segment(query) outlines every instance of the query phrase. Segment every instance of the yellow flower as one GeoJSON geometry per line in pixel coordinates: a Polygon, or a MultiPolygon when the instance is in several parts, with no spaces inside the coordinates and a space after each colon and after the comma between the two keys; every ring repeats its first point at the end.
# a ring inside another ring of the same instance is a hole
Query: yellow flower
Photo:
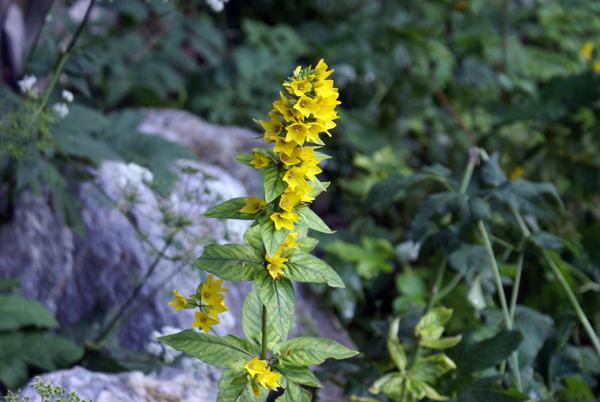
{"type": "Polygon", "coordinates": [[[325,80],[330,74],[334,72],[334,70],[326,71],[328,67],[326,63],[324,63],[324,59],[321,59],[315,68],[315,72],[317,73],[316,78],[319,80],[325,80]]]}
{"type": "Polygon", "coordinates": [[[290,249],[298,246],[302,243],[295,243],[298,234],[296,233],[290,233],[286,238],[283,244],[282,245],[283,249],[290,249]]]}
{"type": "Polygon", "coordinates": [[[587,61],[591,60],[592,52],[594,48],[594,46],[592,42],[588,41],[581,47],[579,52],[587,61]]]}
{"type": "Polygon", "coordinates": [[[271,120],[270,122],[266,122],[260,119],[259,122],[265,130],[265,132],[263,136],[263,140],[265,140],[269,137],[278,135],[282,130],[283,126],[279,117],[275,114],[269,112],[269,116],[271,120]]]}
{"type": "Polygon", "coordinates": [[[176,299],[168,303],[170,305],[174,307],[175,307],[175,312],[176,312],[182,309],[187,306],[188,303],[186,299],[176,290],[174,290],[174,293],[176,297],[176,299]]]}
{"type": "Polygon", "coordinates": [[[201,290],[201,296],[202,300],[209,304],[213,305],[221,303],[224,299],[224,295],[219,294],[216,290],[212,288],[205,284],[203,284],[201,290]]]}
{"type": "Polygon", "coordinates": [[[202,312],[196,312],[195,315],[195,320],[192,325],[192,327],[199,327],[207,333],[209,332],[211,326],[218,324],[220,322],[212,318],[206,314],[202,312]]]}
{"type": "Polygon", "coordinates": [[[277,266],[272,264],[268,264],[267,269],[269,273],[275,281],[276,280],[283,275],[283,272],[280,267],[277,266]]]}
{"type": "Polygon", "coordinates": [[[310,92],[312,88],[312,85],[307,76],[307,78],[304,79],[300,81],[292,81],[290,85],[291,87],[291,92],[295,95],[299,97],[303,96],[306,92],[310,92]]]}
{"type": "Polygon", "coordinates": [[[299,159],[302,154],[301,150],[297,148],[294,148],[291,154],[292,155],[289,155],[283,152],[279,153],[280,160],[287,166],[295,165],[296,164],[300,163],[300,159],[299,159]]]}
{"type": "Polygon", "coordinates": [[[257,376],[257,380],[259,381],[262,386],[268,389],[277,389],[280,385],[276,382],[281,378],[281,374],[269,371],[265,372],[267,373],[261,374],[259,373],[257,376]]]}
{"type": "Polygon", "coordinates": [[[216,291],[217,292],[228,292],[228,290],[224,288],[221,288],[222,282],[223,284],[223,279],[214,280],[214,278],[213,274],[209,274],[207,278],[206,285],[208,285],[211,289],[216,291]]]}
{"type": "Polygon", "coordinates": [[[260,169],[265,167],[268,166],[269,162],[269,158],[257,153],[255,153],[255,159],[250,162],[250,164],[254,165],[256,169],[260,169]]]}
{"type": "Polygon", "coordinates": [[[309,186],[298,188],[296,190],[292,190],[290,187],[286,188],[285,193],[295,193],[301,196],[301,202],[312,202],[314,199],[314,197],[310,197],[309,195],[313,188],[309,186]]]}
{"type": "Polygon", "coordinates": [[[302,168],[306,168],[307,172],[306,176],[309,180],[314,182],[315,178],[315,175],[321,173],[322,171],[319,167],[315,166],[320,162],[320,160],[315,159],[311,160],[304,160],[300,166],[302,168]]]}
{"type": "Polygon", "coordinates": [[[208,304],[207,306],[208,314],[215,318],[218,318],[218,314],[222,313],[228,310],[228,307],[224,305],[224,304],[223,300],[219,303],[215,304],[208,304]]]}
{"type": "Polygon", "coordinates": [[[288,193],[282,195],[279,203],[280,207],[286,211],[291,211],[294,206],[301,200],[301,196],[296,193],[288,193]]]}
{"type": "Polygon", "coordinates": [[[317,122],[315,123],[310,123],[308,131],[309,133],[307,137],[308,141],[316,143],[320,142],[319,133],[326,131],[324,125],[320,124],[317,122]]]}
{"type": "Polygon", "coordinates": [[[290,211],[287,211],[283,213],[275,213],[271,215],[271,218],[274,222],[276,230],[280,230],[282,227],[292,231],[294,230],[294,226],[293,222],[294,222],[300,219],[298,215],[290,211]]]}
{"type": "Polygon", "coordinates": [[[257,374],[263,374],[267,372],[268,370],[267,366],[268,367],[267,363],[263,362],[264,361],[259,360],[258,356],[255,356],[253,359],[246,363],[245,367],[253,378],[257,374]]]}
{"type": "Polygon", "coordinates": [[[308,126],[301,122],[296,122],[286,127],[287,132],[285,140],[289,142],[294,140],[298,145],[303,145],[305,141],[309,134],[308,126]]]}
{"type": "Polygon", "coordinates": [[[522,166],[518,166],[510,173],[509,177],[510,181],[515,180],[523,176],[524,172],[524,170],[522,166]]]}
{"type": "Polygon", "coordinates": [[[592,64],[592,68],[594,72],[599,73],[600,73],[600,61],[596,61],[592,64]]]}
{"type": "Polygon", "coordinates": [[[286,182],[290,188],[291,187],[293,191],[298,187],[303,187],[308,185],[304,177],[308,172],[307,168],[294,167],[287,171],[282,180],[286,182]]]}
{"type": "Polygon", "coordinates": [[[294,141],[293,140],[289,141],[281,137],[270,137],[276,141],[276,144],[273,149],[276,152],[281,152],[285,153],[290,156],[293,154],[295,148],[298,144],[294,141]]]}
{"type": "Polygon", "coordinates": [[[267,265],[267,269],[269,273],[273,278],[273,279],[277,279],[280,275],[283,275],[283,271],[281,269],[285,268],[285,264],[289,260],[281,257],[280,254],[282,250],[280,248],[273,257],[270,257],[267,252],[264,257],[271,263],[267,265]]]}
{"type": "Polygon", "coordinates": [[[310,98],[304,95],[303,95],[297,101],[293,108],[301,113],[303,117],[308,117],[312,114],[316,116],[320,109],[318,105],[316,100],[310,98]]]}
{"type": "Polygon", "coordinates": [[[256,383],[252,382],[252,389],[255,396],[256,397],[258,397],[261,393],[261,391],[259,387],[256,383]]]}
{"type": "Polygon", "coordinates": [[[244,207],[239,210],[239,212],[244,213],[254,214],[260,211],[261,207],[267,203],[264,200],[256,198],[253,194],[251,194],[251,198],[244,198],[244,200],[246,204],[244,207]]]}

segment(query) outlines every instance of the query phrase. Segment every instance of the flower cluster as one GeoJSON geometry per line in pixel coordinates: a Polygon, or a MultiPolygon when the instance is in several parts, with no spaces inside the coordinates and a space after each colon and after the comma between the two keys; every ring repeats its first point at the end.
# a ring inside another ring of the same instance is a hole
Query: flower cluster
{"type": "Polygon", "coordinates": [[[270,389],[277,389],[280,385],[276,382],[281,378],[281,374],[271,371],[266,363],[262,361],[256,356],[244,366],[252,378],[252,388],[255,395],[257,397],[262,393],[255,381],[265,388],[270,389]]]}
{"type": "Polygon", "coordinates": [[[176,298],[168,304],[174,307],[176,312],[184,308],[194,308],[198,307],[201,310],[195,313],[195,320],[191,327],[199,327],[207,333],[209,332],[211,326],[219,324],[218,318],[218,314],[228,311],[228,307],[224,305],[224,296],[218,292],[228,292],[228,290],[222,287],[223,279],[214,280],[213,274],[210,274],[207,279],[206,284],[201,284],[196,294],[192,295],[187,299],[176,290],[174,292],[176,298]]]}
{"type": "MultiPolygon", "coordinates": [[[[317,166],[325,156],[314,150],[323,145],[319,135],[325,133],[330,136],[329,130],[336,126],[334,120],[338,118],[335,108],[338,104],[338,90],[333,85],[333,80],[326,79],[334,70],[327,71],[327,67],[322,58],[314,69],[310,67],[302,70],[299,65],[294,72],[283,84],[289,94],[280,93],[280,100],[273,103],[273,109],[269,114],[270,121],[258,120],[265,131],[262,139],[274,144],[274,159],[258,152],[254,153],[255,159],[250,162],[256,169],[262,169],[274,163],[285,171],[282,179],[286,186],[284,193],[274,200],[274,211],[270,216],[277,230],[285,229],[294,232],[294,223],[301,218],[294,211],[299,204],[307,204],[314,200],[313,193],[319,183],[315,176],[323,171],[317,166]],[[317,144],[307,147],[306,143],[317,144]]],[[[278,278],[287,259],[281,257],[281,252],[297,246],[295,233],[291,233],[275,255],[265,257],[270,263],[267,268],[274,279],[278,278]]],[[[252,193],[251,198],[245,198],[246,205],[238,211],[242,213],[256,214],[267,204],[264,200],[256,198],[252,193]]]]}

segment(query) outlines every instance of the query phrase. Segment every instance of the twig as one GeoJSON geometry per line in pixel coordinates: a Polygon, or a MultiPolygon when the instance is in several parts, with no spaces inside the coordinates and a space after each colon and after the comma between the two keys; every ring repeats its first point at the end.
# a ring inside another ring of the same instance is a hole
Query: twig
{"type": "Polygon", "coordinates": [[[435,91],[435,95],[445,108],[452,116],[461,129],[467,134],[473,145],[474,145],[478,142],[478,138],[474,134],[464,123],[448,99],[445,94],[440,88],[435,91]]]}

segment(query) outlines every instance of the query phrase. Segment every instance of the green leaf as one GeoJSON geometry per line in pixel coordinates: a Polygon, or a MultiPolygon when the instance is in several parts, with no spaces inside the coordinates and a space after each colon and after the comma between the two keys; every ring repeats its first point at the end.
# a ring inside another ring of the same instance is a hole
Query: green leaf
{"type": "Polygon", "coordinates": [[[269,203],[271,202],[284,192],[288,185],[282,180],[286,172],[284,165],[279,166],[270,161],[268,166],[264,169],[263,174],[263,181],[265,197],[265,201],[269,203]]]}
{"type": "Polygon", "coordinates": [[[192,329],[189,329],[178,333],[157,338],[161,341],[177,350],[199,359],[208,364],[222,368],[233,368],[236,363],[249,361],[254,357],[253,348],[251,344],[247,341],[232,335],[228,335],[221,337],[214,336],[198,332],[192,329]]]}
{"type": "Polygon", "coordinates": [[[288,229],[282,228],[279,230],[276,229],[275,224],[270,215],[268,215],[260,220],[260,230],[262,239],[265,247],[266,253],[270,256],[274,256],[278,250],[284,242],[287,236],[290,232],[288,229]]]}
{"type": "Polygon", "coordinates": [[[302,384],[317,388],[323,388],[323,386],[318,379],[308,367],[285,367],[277,369],[288,380],[290,380],[296,383],[302,384]]]}
{"type": "Polygon", "coordinates": [[[439,339],[444,331],[444,326],[451,318],[453,310],[443,307],[437,307],[422,317],[419,321],[415,329],[415,333],[419,338],[431,340],[439,339]]]}
{"type": "Polygon", "coordinates": [[[247,166],[254,167],[256,167],[255,166],[249,163],[255,159],[255,157],[254,153],[241,153],[243,154],[238,154],[234,155],[234,156],[238,162],[247,166]]]}
{"type": "Polygon", "coordinates": [[[457,345],[462,339],[462,335],[458,335],[453,337],[448,337],[436,339],[423,339],[418,342],[421,346],[433,349],[446,349],[451,348],[457,345]]]}
{"type": "Polygon", "coordinates": [[[544,231],[539,232],[534,234],[529,237],[529,238],[534,244],[543,249],[557,249],[557,250],[565,248],[565,241],[561,237],[548,233],[544,231]]]}
{"type": "Polygon", "coordinates": [[[493,377],[486,377],[479,380],[466,391],[462,392],[458,395],[457,402],[518,402],[530,400],[529,397],[519,392],[513,388],[505,390],[500,386],[503,376],[495,376],[493,377]]]}
{"type": "Polygon", "coordinates": [[[257,399],[254,396],[250,382],[245,384],[232,384],[237,375],[236,371],[232,370],[227,370],[222,375],[217,385],[219,392],[217,398],[217,402],[248,402],[263,401],[267,398],[268,392],[262,392],[257,399]]]}
{"type": "Polygon", "coordinates": [[[490,156],[488,161],[484,163],[480,170],[480,175],[483,182],[493,187],[497,187],[508,180],[501,167],[499,163],[499,154],[497,152],[490,156]]]}
{"type": "Polygon", "coordinates": [[[471,214],[471,219],[474,221],[489,219],[491,215],[490,211],[487,205],[482,198],[478,197],[469,197],[469,207],[471,214]]]}
{"type": "Polygon", "coordinates": [[[253,152],[274,160],[279,160],[278,157],[277,153],[275,153],[272,149],[264,148],[255,148],[254,147],[253,152]]]}
{"type": "Polygon", "coordinates": [[[423,381],[416,379],[410,378],[406,380],[406,390],[411,394],[418,400],[422,399],[426,397],[430,399],[440,401],[449,399],[448,397],[438,394],[434,388],[423,381]]]}
{"type": "MultiPolygon", "coordinates": [[[[263,304],[262,304],[253,290],[251,290],[245,300],[242,311],[242,328],[248,340],[258,347],[262,344],[262,324],[263,304]]],[[[267,329],[268,331],[267,344],[270,349],[273,344],[281,340],[274,329],[274,316],[268,314],[267,318],[268,324],[267,329]]]]}
{"type": "Polygon", "coordinates": [[[255,214],[243,213],[238,211],[245,206],[245,196],[231,199],[213,207],[201,215],[208,218],[225,219],[255,220],[257,220],[262,214],[261,210],[255,214]]]}
{"type": "Polygon", "coordinates": [[[335,287],[344,288],[344,284],[338,274],[327,263],[311,254],[298,250],[291,257],[284,270],[284,276],[299,282],[320,283],[327,282],[328,286],[335,287]]]}
{"type": "Polygon", "coordinates": [[[56,328],[60,326],[50,311],[47,310],[42,304],[37,301],[25,298],[22,296],[14,294],[8,294],[6,295],[0,295],[0,331],[13,330],[29,326],[34,326],[40,328],[56,328]]]}
{"type": "Polygon", "coordinates": [[[21,354],[22,358],[29,364],[40,368],[47,371],[56,371],[56,370],[69,367],[81,359],[84,353],[83,348],[60,336],[49,336],[43,333],[32,333],[24,336],[22,345],[21,354]]]}
{"type": "Polygon", "coordinates": [[[331,234],[336,232],[333,231],[323,222],[321,218],[317,215],[308,207],[297,207],[293,210],[300,218],[300,220],[295,222],[296,224],[304,226],[322,233],[331,234]]]}
{"type": "Polygon", "coordinates": [[[314,337],[299,337],[278,344],[272,349],[274,354],[280,356],[279,360],[282,366],[293,366],[298,367],[316,365],[323,363],[327,358],[342,359],[346,359],[354,356],[359,353],[349,349],[331,339],[314,337]]]}
{"type": "Polygon", "coordinates": [[[282,396],[276,399],[276,401],[281,402],[310,402],[312,399],[312,394],[305,390],[295,383],[291,381],[287,383],[287,388],[282,396]]]}
{"type": "Polygon", "coordinates": [[[7,388],[14,391],[28,380],[29,376],[26,364],[22,359],[17,356],[11,356],[9,357],[0,359],[0,381],[5,384],[7,388]]]}
{"type": "Polygon", "coordinates": [[[0,279],[0,289],[4,290],[8,290],[17,289],[21,287],[21,284],[18,278],[9,278],[7,279],[0,279]]]}
{"type": "Polygon", "coordinates": [[[266,306],[267,310],[267,314],[273,316],[273,324],[276,334],[283,340],[287,339],[288,334],[290,330],[293,316],[295,311],[295,296],[293,286],[289,279],[283,278],[275,281],[268,272],[265,270],[256,276],[253,290],[262,304],[266,306]]]}
{"type": "Polygon", "coordinates": [[[427,382],[433,383],[438,378],[451,370],[456,369],[456,366],[454,362],[444,354],[435,354],[423,359],[424,358],[419,358],[414,365],[411,371],[415,378],[427,382]]]}
{"type": "Polygon", "coordinates": [[[96,165],[100,164],[102,160],[112,160],[121,161],[124,159],[108,145],[104,142],[94,138],[86,132],[78,132],[76,136],[70,132],[66,131],[64,132],[58,132],[52,137],[60,149],[71,156],[89,160],[96,165]]]}
{"type": "Polygon", "coordinates": [[[306,252],[309,252],[317,246],[319,242],[317,239],[308,237],[303,237],[303,238],[299,240],[295,240],[301,245],[297,246],[299,250],[306,252]]]}
{"type": "Polygon", "coordinates": [[[248,227],[243,236],[243,240],[248,244],[257,250],[261,255],[265,255],[265,250],[260,230],[260,226],[257,221],[248,227]]]}
{"type": "Polygon", "coordinates": [[[309,186],[313,189],[307,194],[311,197],[316,197],[324,191],[326,191],[330,184],[330,182],[321,182],[315,177],[313,182],[309,182],[309,186]]]}
{"type": "Polygon", "coordinates": [[[392,400],[400,400],[400,390],[405,378],[398,372],[393,372],[385,375],[375,380],[369,389],[370,393],[377,394],[383,392],[392,400]]]}
{"type": "Polygon", "coordinates": [[[227,244],[225,245],[210,245],[205,247],[203,253],[196,261],[197,267],[228,281],[240,282],[253,280],[256,273],[264,271],[264,267],[261,266],[264,260],[264,256],[255,249],[241,244],[227,244]]]}

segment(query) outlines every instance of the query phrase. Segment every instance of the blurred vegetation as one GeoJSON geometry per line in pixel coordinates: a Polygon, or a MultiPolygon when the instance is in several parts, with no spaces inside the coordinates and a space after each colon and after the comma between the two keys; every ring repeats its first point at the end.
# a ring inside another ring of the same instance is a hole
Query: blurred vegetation
{"type": "MultiPolygon", "coordinates": [[[[386,400],[385,396],[368,392],[374,381],[395,368],[390,356],[388,329],[400,316],[399,341],[414,348],[413,331],[428,303],[440,261],[447,257],[449,269],[441,285],[450,291],[439,303],[455,311],[444,329],[451,335],[464,334],[462,343],[446,353],[458,365],[457,378],[440,377],[437,390],[461,401],[484,401],[490,391],[498,401],[523,400],[509,391],[510,381],[494,368],[501,359],[460,372],[461,357],[481,350],[487,339],[502,336],[498,292],[475,221],[485,219],[506,290],[514,288],[519,250],[525,254],[514,326],[524,335],[518,358],[526,396],[541,401],[592,401],[600,392],[600,362],[590,350],[591,340],[581,326],[550,265],[555,264],[574,291],[597,334],[600,330],[600,203],[600,153],[597,148],[600,131],[600,58],[593,46],[600,46],[600,3],[583,0],[432,0],[407,2],[379,0],[231,1],[218,13],[201,1],[132,0],[97,3],[99,11],[83,31],[48,102],[57,102],[64,88],[76,94],[69,117],[61,120],[47,114],[34,129],[5,131],[31,111],[31,102],[12,94],[3,96],[2,145],[17,150],[0,160],[0,172],[13,200],[21,189],[37,187],[40,179],[58,193],[57,212],[70,211],[68,183],[84,180],[66,164],[66,156],[93,165],[106,158],[126,160],[163,172],[168,192],[169,163],[185,151],[152,143],[142,148],[135,127],[141,116],[132,107],[169,107],[186,109],[214,123],[242,125],[258,130],[252,119],[265,118],[283,79],[298,65],[315,64],[321,57],[337,71],[332,76],[340,90],[340,117],[326,150],[335,157],[327,162],[323,176],[333,184],[314,208],[338,234],[324,240],[319,250],[344,280],[347,288],[331,292],[317,285],[312,288],[333,308],[364,354],[360,359],[331,366],[328,374],[358,400],[386,400]],[[466,190],[467,204],[452,199],[449,189],[459,190],[471,146],[486,150],[491,157],[477,166],[466,190]],[[520,212],[535,237],[523,247],[523,235],[511,207],[520,212]],[[38,145],[21,160],[17,151],[28,149],[33,138],[38,145]]],[[[48,77],[60,58],[59,45],[70,41],[79,24],[68,16],[65,2],[57,2],[25,64],[25,73],[48,77]]],[[[63,213],[65,222],[77,228],[77,216],[63,213]]]]}

